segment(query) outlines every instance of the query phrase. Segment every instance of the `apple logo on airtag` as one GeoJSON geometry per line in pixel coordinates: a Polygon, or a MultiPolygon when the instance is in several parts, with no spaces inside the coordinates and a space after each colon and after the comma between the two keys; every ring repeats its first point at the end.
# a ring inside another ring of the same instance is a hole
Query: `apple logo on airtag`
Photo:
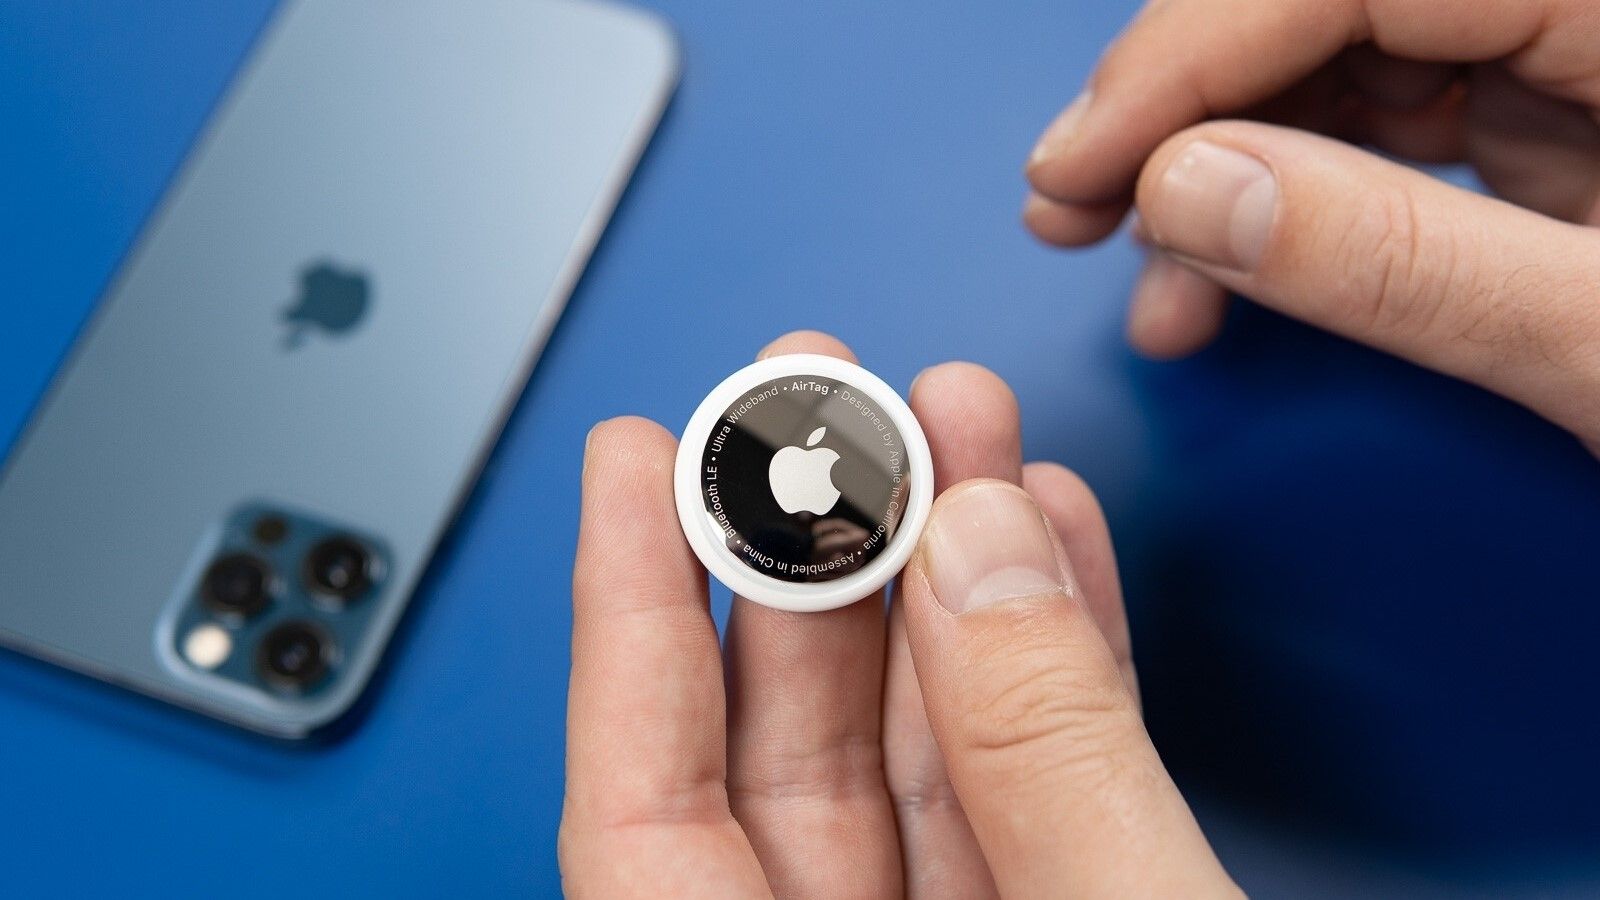
{"type": "Polygon", "coordinates": [[[816,447],[826,433],[826,426],[815,428],[806,441],[806,449],[796,446],[785,446],[775,453],[769,466],[769,483],[774,499],[785,513],[792,514],[804,511],[820,516],[829,512],[839,500],[841,492],[834,484],[832,477],[833,466],[841,457],[832,448],[816,447]]]}
{"type": "Polygon", "coordinates": [[[328,336],[337,337],[346,335],[358,327],[367,314],[371,294],[368,277],[363,272],[343,268],[323,259],[306,266],[300,274],[298,295],[293,305],[281,317],[288,328],[284,342],[285,348],[292,350],[301,347],[311,332],[318,331],[328,336]]]}

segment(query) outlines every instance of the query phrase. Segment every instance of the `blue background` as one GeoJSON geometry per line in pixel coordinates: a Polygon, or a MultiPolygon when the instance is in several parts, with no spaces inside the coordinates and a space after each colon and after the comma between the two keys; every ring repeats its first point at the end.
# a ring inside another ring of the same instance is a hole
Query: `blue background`
{"type": "MultiPolygon", "coordinates": [[[[1139,362],[1120,342],[1121,317],[1138,258],[1125,241],[1069,255],[1038,247],[1018,226],[1022,161],[1037,131],[1074,92],[1132,3],[754,3],[658,2],[680,30],[686,59],[683,86],[480,485],[424,585],[365,718],[344,740],[303,750],[281,747],[9,654],[0,655],[0,854],[7,891],[119,892],[159,886],[192,896],[227,886],[262,896],[295,892],[549,894],[559,890],[553,845],[561,796],[569,582],[582,436],[596,419],[634,411],[678,427],[707,388],[782,330],[816,326],[846,338],[866,363],[902,389],[924,365],[959,357],[994,367],[1020,394],[1028,454],[1074,465],[1102,495],[1119,544],[1153,734],[1227,862],[1246,887],[1264,893],[1592,893],[1600,889],[1600,717],[1596,716],[1600,467],[1568,437],[1501,401],[1247,307],[1237,310],[1220,344],[1180,365],[1139,362]]],[[[3,4],[0,17],[0,447],[8,446],[267,15],[270,2],[3,4]]]]}

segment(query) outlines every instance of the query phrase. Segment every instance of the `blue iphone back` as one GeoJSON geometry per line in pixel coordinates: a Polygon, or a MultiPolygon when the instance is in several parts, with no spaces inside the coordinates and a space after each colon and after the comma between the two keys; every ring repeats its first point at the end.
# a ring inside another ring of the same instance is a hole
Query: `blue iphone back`
{"type": "Polygon", "coordinates": [[[367,683],[433,549],[496,436],[669,94],[677,72],[672,38],[656,20],[625,8],[581,2],[307,2],[280,10],[137,242],[0,474],[0,640],[11,647],[265,733],[303,737],[347,711],[367,683]]]}

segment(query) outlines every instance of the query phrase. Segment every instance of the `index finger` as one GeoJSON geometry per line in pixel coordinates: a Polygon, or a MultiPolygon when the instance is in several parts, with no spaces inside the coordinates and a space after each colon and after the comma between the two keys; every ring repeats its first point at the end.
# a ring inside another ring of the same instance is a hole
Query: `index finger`
{"type": "Polygon", "coordinates": [[[1309,75],[1347,47],[1370,41],[1390,56],[1423,61],[1477,62],[1505,58],[1518,76],[1568,99],[1593,101],[1600,96],[1600,49],[1582,36],[1594,34],[1594,24],[1573,21],[1596,15],[1582,0],[1480,0],[1465,15],[1460,0],[1234,0],[1154,0],[1108,50],[1091,78],[1088,89],[1047,129],[1028,164],[1027,176],[1038,194],[1062,203],[1099,205],[1131,198],[1135,180],[1147,157],[1169,136],[1210,117],[1235,113],[1267,100],[1309,75]]]}
{"type": "Polygon", "coordinates": [[[725,785],[723,682],[716,629],[709,612],[705,576],[679,531],[672,493],[675,440],[661,425],[626,417],[600,424],[590,435],[583,478],[583,506],[573,586],[572,666],[568,704],[567,784],[559,849],[567,892],[597,896],[661,895],[703,892],[708,879],[734,896],[765,894],[766,882],[749,844],[730,812],[725,785]]]}

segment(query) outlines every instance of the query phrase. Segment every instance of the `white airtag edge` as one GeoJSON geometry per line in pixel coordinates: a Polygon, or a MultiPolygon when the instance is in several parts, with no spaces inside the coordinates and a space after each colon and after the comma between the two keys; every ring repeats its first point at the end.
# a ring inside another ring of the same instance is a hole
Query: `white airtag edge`
{"type": "Polygon", "coordinates": [[[931,453],[924,433],[905,401],[881,379],[860,366],[832,357],[813,354],[790,354],[763,359],[733,373],[710,392],[693,413],[681,437],[674,472],[675,501],[680,524],[692,550],[712,575],[742,597],[776,609],[798,612],[815,612],[838,608],[861,600],[888,583],[906,565],[925,526],[933,499],[931,453]],[[810,583],[789,582],[761,575],[738,559],[726,545],[723,532],[706,510],[700,482],[702,453],[714,427],[734,401],[749,390],[774,379],[798,376],[819,376],[844,382],[869,398],[886,414],[904,441],[911,484],[905,511],[886,549],[863,568],[833,581],[810,583]]]}

